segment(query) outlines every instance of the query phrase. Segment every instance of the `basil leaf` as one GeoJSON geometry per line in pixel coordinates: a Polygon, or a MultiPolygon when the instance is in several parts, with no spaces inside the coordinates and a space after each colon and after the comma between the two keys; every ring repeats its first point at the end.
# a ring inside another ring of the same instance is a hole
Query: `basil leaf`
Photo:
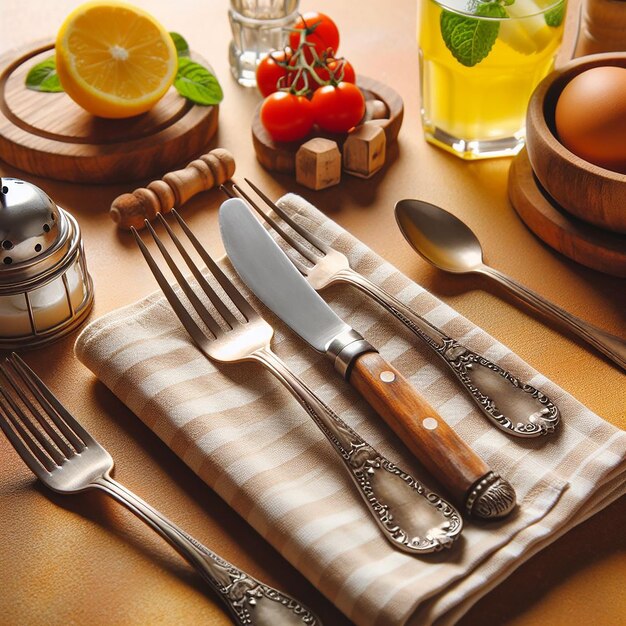
{"type": "Polygon", "coordinates": [[[189,45],[182,35],[178,33],[174,32],[169,32],[170,35],[174,43],[177,53],[178,57],[190,57],[190,52],[189,45]]]}
{"type": "MultiPolygon", "coordinates": [[[[443,10],[440,19],[440,26],[442,37],[447,47],[455,58],[462,64],[468,67],[472,67],[488,56],[498,36],[500,23],[496,20],[481,20],[443,10]]],[[[507,11],[498,3],[484,3],[477,6],[475,14],[482,17],[502,18],[507,16],[507,11]]]]}
{"type": "Polygon", "coordinates": [[[64,92],[59,79],[56,69],[55,57],[53,56],[37,64],[31,68],[26,77],[25,82],[27,88],[37,91],[44,92],[64,92]]]}
{"type": "Polygon", "coordinates": [[[550,27],[559,27],[563,21],[564,17],[565,9],[565,5],[564,1],[562,1],[552,9],[546,12],[544,16],[546,24],[550,27]]]}
{"type": "Polygon", "coordinates": [[[223,92],[216,77],[210,71],[199,64],[186,58],[179,58],[178,72],[174,82],[174,86],[181,95],[197,104],[204,105],[217,105],[223,98],[223,92]]]}

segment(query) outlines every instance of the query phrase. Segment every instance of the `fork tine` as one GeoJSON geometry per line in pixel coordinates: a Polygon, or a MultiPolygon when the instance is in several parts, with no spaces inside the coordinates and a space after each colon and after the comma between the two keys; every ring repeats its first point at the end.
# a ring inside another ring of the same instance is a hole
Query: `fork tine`
{"type": "MultiPolygon", "coordinates": [[[[52,471],[56,464],[37,444],[30,431],[27,431],[19,420],[19,408],[16,412],[15,405],[5,388],[0,382],[0,425],[3,431],[19,454],[24,460],[32,471],[39,475],[43,466],[48,472],[52,471]]],[[[29,423],[27,419],[25,423],[29,423]]]]}
{"type": "MultiPolygon", "coordinates": [[[[4,385],[0,385],[0,393],[12,411],[11,419],[15,428],[19,430],[21,436],[34,453],[40,458],[37,454],[37,443],[43,449],[42,454],[47,452],[47,457],[53,461],[53,463],[58,465],[63,461],[63,456],[59,453],[45,436],[37,428],[30,417],[24,412],[15,399],[4,385]],[[12,416],[16,416],[20,420],[21,424],[26,429],[22,430],[16,419],[12,416]],[[28,431],[28,439],[24,436],[28,431]]],[[[0,370],[8,381],[14,386],[4,365],[0,365],[0,370]]]]}
{"type": "Polygon", "coordinates": [[[157,264],[134,227],[131,227],[131,231],[151,271],[167,300],[182,324],[192,338],[201,349],[206,341],[206,337],[203,332],[188,312],[159,268],[157,264]]]}
{"type": "Polygon", "coordinates": [[[2,398],[7,397],[0,393],[0,427],[15,449],[33,473],[39,476],[43,467],[47,472],[51,472],[55,468],[55,463],[40,449],[26,432],[17,419],[11,414],[2,398]]]}
{"type": "MultiPolygon", "coordinates": [[[[185,277],[184,277],[176,264],[154,229],[150,223],[146,220],[146,225],[167,264],[171,270],[177,282],[191,303],[194,309],[208,327],[215,337],[221,336],[222,331],[218,323],[202,303],[185,277]]],[[[169,236],[174,236],[171,232],[169,236]]]]}
{"type": "Polygon", "coordinates": [[[253,183],[249,179],[244,178],[248,185],[254,190],[257,195],[262,198],[267,205],[271,208],[292,228],[306,240],[319,250],[321,253],[325,254],[330,250],[330,246],[325,243],[291,218],[286,211],[279,207],[264,193],[253,183]]]}
{"type": "MultiPolygon", "coordinates": [[[[223,318],[232,329],[239,323],[233,314],[224,303],[211,286],[191,258],[178,238],[162,215],[158,214],[159,219],[166,229],[170,237],[200,286],[223,318]]],[[[218,325],[217,333],[221,334],[221,330],[218,325]]],[[[196,299],[200,307],[204,306],[196,299]]]]}
{"type": "Polygon", "coordinates": [[[213,276],[218,282],[233,303],[248,321],[260,317],[256,311],[241,294],[237,288],[223,272],[200,243],[182,218],[174,208],[171,212],[174,216],[213,276]]]}
{"type": "MultiPolygon", "coordinates": [[[[269,215],[262,211],[258,205],[250,198],[248,194],[241,189],[237,184],[233,184],[232,189],[249,204],[261,217],[264,221],[268,223],[277,234],[291,246],[297,250],[302,256],[314,264],[317,262],[317,255],[308,249],[290,235],[269,215]]],[[[301,268],[306,268],[301,263],[301,268]]],[[[307,274],[299,268],[302,273],[307,274]]]]}
{"type": "Polygon", "coordinates": [[[11,364],[22,380],[28,387],[33,395],[56,426],[72,445],[77,452],[81,452],[89,443],[94,442],[93,438],[67,410],[39,377],[16,353],[12,353],[10,360],[11,364]]]}
{"type": "MultiPolygon", "coordinates": [[[[60,454],[50,443],[48,439],[39,432],[20,409],[19,414],[22,421],[57,464],[62,463],[64,456],[68,457],[76,454],[51,426],[38,409],[33,404],[13,377],[8,367],[2,366],[0,369],[14,391],[51,440],[61,452],[60,454]]],[[[11,401],[12,400],[5,391],[5,396],[16,413],[16,408],[11,401]]],[[[11,361],[7,358],[7,363],[12,365],[11,361]]]]}

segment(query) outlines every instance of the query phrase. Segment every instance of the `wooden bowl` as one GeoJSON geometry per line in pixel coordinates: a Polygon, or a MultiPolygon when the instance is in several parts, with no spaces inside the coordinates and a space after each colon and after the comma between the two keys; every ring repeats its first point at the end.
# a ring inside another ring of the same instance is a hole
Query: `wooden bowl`
{"type": "Polygon", "coordinates": [[[530,99],[526,123],[526,146],[533,171],[544,188],[562,208],[581,219],[598,226],[615,232],[626,233],[626,175],[615,172],[590,163],[572,153],[558,141],[555,126],[555,109],[557,100],[566,84],[575,76],[591,68],[601,66],[613,66],[626,67],[626,53],[615,52],[588,56],[573,60],[547,76],[538,86],[530,99]]]}

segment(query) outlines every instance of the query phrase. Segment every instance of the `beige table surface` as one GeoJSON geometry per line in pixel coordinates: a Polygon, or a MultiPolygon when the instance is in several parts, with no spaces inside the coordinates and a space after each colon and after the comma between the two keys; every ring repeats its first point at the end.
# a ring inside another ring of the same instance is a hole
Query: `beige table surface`
{"type": "MultiPolygon", "coordinates": [[[[505,196],[509,159],[467,164],[423,142],[418,113],[418,72],[415,0],[333,2],[302,0],[303,10],[319,9],[333,16],[341,29],[341,51],[359,71],[393,86],[404,99],[406,113],[398,144],[383,172],[367,182],[347,177],[340,186],[318,193],[300,187],[288,176],[266,173],[255,160],[248,124],[260,96],[235,84],[228,71],[227,48],[230,37],[225,0],[136,0],[171,30],[181,32],[196,50],[211,62],[225,90],[218,133],[211,145],[228,148],[235,154],[239,176],[248,175],[275,196],[287,191],[298,191],[385,258],[501,341],[608,421],[625,429],[626,392],[624,375],[602,358],[540,318],[482,279],[449,276],[434,270],[411,251],[394,224],[393,205],[398,199],[417,197],[439,204],[465,219],[482,239],[488,262],[547,296],[569,311],[616,334],[625,334],[625,282],[578,266],[544,246],[522,225],[505,196]]],[[[53,496],[37,483],[4,438],[0,436],[0,624],[225,624],[229,621],[194,571],[165,543],[126,510],[98,492],[72,497],[53,496]]],[[[72,356],[73,335],[45,349],[26,353],[26,358],[115,457],[117,478],[206,544],[255,575],[302,598],[331,626],[342,626],[349,622],[243,521],[72,356]]],[[[461,624],[552,625],[623,624],[626,617],[624,578],[626,571],[626,498],[574,529],[521,567],[461,619],[461,624]]],[[[94,318],[152,292],[156,285],[128,235],[118,235],[107,214],[110,201],[129,186],[87,186],[37,179],[0,163],[0,174],[30,179],[76,216],[81,225],[96,292],[94,318]]],[[[54,35],[66,13],[79,3],[74,0],[2,0],[0,7],[0,52],[54,35]]],[[[213,253],[222,253],[216,221],[220,192],[209,192],[191,201],[184,212],[213,253]]]]}

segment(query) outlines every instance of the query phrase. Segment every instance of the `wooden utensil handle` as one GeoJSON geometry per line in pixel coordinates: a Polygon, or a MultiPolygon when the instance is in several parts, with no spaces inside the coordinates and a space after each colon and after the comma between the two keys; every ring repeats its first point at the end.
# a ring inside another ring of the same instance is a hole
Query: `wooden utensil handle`
{"type": "Polygon", "coordinates": [[[357,358],[349,376],[349,381],[388,424],[432,475],[438,478],[456,500],[464,505],[467,512],[482,518],[496,518],[506,516],[515,506],[515,492],[509,483],[493,473],[489,467],[446,423],[436,412],[413,388],[404,377],[377,352],[367,352],[357,358]]]}
{"type": "Polygon", "coordinates": [[[152,220],[159,213],[167,213],[173,208],[178,208],[190,198],[200,192],[219,186],[231,178],[235,170],[235,162],[231,153],[219,147],[191,162],[183,169],[167,173],[159,180],[153,181],[144,188],[139,188],[130,193],[124,194],[116,198],[111,205],[110,215],[120,228],[127,229],[134,227],[138,230],[145,227],[145,219],[152,220]]]}

